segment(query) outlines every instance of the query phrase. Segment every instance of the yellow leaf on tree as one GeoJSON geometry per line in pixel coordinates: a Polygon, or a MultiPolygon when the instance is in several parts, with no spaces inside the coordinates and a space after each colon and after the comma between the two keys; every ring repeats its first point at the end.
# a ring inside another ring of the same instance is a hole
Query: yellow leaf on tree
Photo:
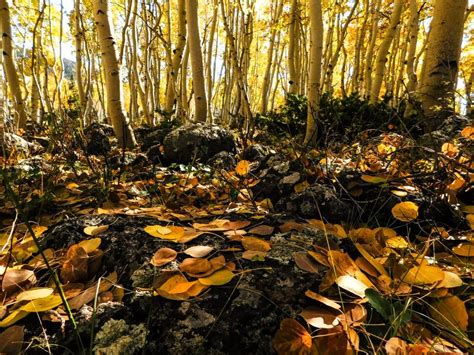
{"type": "Polygon", "coordinates": [[[404,222],[409,222],[417,218],[418,216],[418,211],[419,207],[414,203],[409,201],[405,202],[402,202],[395,205],[392,209],[392,215],[397,219],[404,222]]]}
{"type": "Polygon", "coordinates": [[[109,226],[110,225],[102,225],[100,226],[89,226],[84,228],[84,233],[87,235],[91,236],[95,236],[104,232],[108,230],[109,226]]]}
{"type": "Polygon", "coordinates": [[[250,171],[250,162],[246,160],[242,160],[238,162],[236,167],[235,170],[236,173],[241,176],[246,176],[250,171]]]}
{"type": "Polygon", "coordinates": [[[450,296],[434,301],[429,309],[431,315],[434,319],[448,328],[453,330],[460,329],[465,332],[467,330],[468,320],[468,314],[466,308],[465,303],[456,296],[450,296]]]}
{"type": "Polygon", "coordinates": [[[417,266],[410,269],[408,271],[404,277],[403,276],[401,280],[409,284],[419,285],[428,284],[433,284],[443,280],[445,276],[444,271],[438,267],[434,266],[423,265],[417,266]]]}
{"type": "Polygon", "coordinates": [[[235,275],[230,271],[226,269],[223,269],[218,271],[207,277],[201,278],[198,279],[199,282],[204,285],[209,286],[219,286],[224,285],[230,282],[235,275]]]}

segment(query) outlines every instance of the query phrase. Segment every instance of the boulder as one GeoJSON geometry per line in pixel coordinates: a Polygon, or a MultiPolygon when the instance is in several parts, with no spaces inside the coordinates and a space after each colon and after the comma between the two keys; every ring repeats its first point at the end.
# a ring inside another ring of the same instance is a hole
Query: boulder
{"type": "Polygon", "coordinates": [[[164,151],[166,158],[172,162],[186,164],[197,161],[205,162],[218,153],[224,151],[231,152],[235,152],[235,142],[231,132],[217,125],[197,123],[183,126],[174,130],[167,135],[164,140],[164,151]]]}
{"type": "Polygon", "coordinates": [[[111,149],[111,143],[109,137],[113,135],[113,128],[109,125],[98,123],[94,123],[88,127],[84,130],[84,134],[86,138],[86,153],[90,155],[105,155],[109,153],[111,149]]]}
{"type": "Polygon", "coordinates": [[[228,151],[223,151],[218,153],[212,157],[206,163],[215,169],[223,169],[229,171],[235,168],[236,164],[236,160],[233,153],[227,152],[228,151]]]}
{"type": "Polygon", "coordinates": [[[32,154],[36,154],[42,152],[43,148],[38,144],[29,142],[22,137],[12,133],[4,133],[3,137],[0,137],[0,154],[8,156],[14,152],[22,154],[25,156],[32,154]]]}

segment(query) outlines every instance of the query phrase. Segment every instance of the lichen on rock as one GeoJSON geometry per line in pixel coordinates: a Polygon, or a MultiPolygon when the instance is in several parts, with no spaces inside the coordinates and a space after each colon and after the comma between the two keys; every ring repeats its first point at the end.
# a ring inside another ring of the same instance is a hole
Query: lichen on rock
{"type": "Polygon", "coordinates": [[[138,325],[129,325],[123,319],[119,320],[111,319],[105,323],[96,335],[95,339],[94,352],[97,355],[125,355],[137,353],[138,351],[142,350],[146,343],[148,331],[143,323],[138,325]]]}

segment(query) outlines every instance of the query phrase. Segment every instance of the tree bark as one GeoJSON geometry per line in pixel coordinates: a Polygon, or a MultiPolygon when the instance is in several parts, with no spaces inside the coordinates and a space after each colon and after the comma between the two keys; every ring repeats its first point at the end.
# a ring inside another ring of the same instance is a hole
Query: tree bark
{"type": "Polygon", "coordinates": [[[392,42],[396,34],[396,31],[399,24],[403,8],[404,2],[403,0],[395,0],[393,11],[390,17],[390,21],[389,26],[386,33],[381,45],[378,51],[376,59],[376,64],[373,82],[371,90],[370,98],[370,102],[373,104],[378,100],[381,89],[384,76],[387,59],[392,42]]]}
{"type": "Polygon", "coordinates": [[[112,34],[109,19],[108,4],[108,0],[94,0],[93,4],[94,18],[96,25],[102,62],[105,74],[105,87],[107,102],[107,112],[109,116],[120,146],[123,148],[127,147],[132,148],[136,145],[134,134],[122,107],[122,89],[120,79],[120,72],[116,54],[115,43],[112,34]]]}
{"type": "Polygon", "coordinates": [[[317,128],[316,124],[319,113],[321,74],[323,43],[323,24],[321,0],[311,0],[308,2],[310,23],[310,50],[309,67],[308,90],[308,111],[306,133],[304,141],[304,144],[314,143],[316,139],[317,128]]]}
{"type": "Polygon", "coordinates": [[[23,99],[17,71],[14,63],[12,38],[10,16],[9,6],[6,0],[0,0],[0,31],[2,35],[2,46],[3,60],[7,82],[9,87],[11,97],[14,105],[16,118],[16,124],[17,128],[25,128],[27,120],[23,99]]]}
{"type": "Polygon", "coordinates": [[[419,95],[421,99],[423,111],[427,118],[426,124],[428,132],[434,130],[445,117],[453,112],[455,83],[457,78],[458,73],[462,39],[464,27],[464,20],[467,7],[467,0],[436,0],[434,4],[433,18],[431,24],[431,32],[428,40],[425,61],[426,59],[425,68],[419,89],[419,95]]]}
{"type": "Polygon", "coordinates": [[[192,73],[194,97],[195,109],[195,121],[205,122],[207,118],[207,105],[203,61],[199,31],[198,10],[198,0],[186,0],[186,14],[187,26],[189,37],[189,45],[192,73]]]}

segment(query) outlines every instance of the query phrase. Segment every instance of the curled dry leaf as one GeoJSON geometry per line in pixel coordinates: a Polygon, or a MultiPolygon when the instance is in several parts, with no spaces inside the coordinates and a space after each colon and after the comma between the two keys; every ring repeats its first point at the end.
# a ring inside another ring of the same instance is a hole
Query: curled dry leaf
{"type": "Polygon", "coordinates": [[[305,319],[307,323],[316,328],[321,329],[330,329],[340,324],[340,321],[337,315],[334,311],[318,307],[308,307],[303,310],[300,314],[301,317],[305,319]]]}
{"type": "Polygon", "coordinates": [[[29,284],[35,284],[37,281],[34,272],[30,270],[24,269],[7,269],[3,277],[2,284],[2,290],[5,292],[10,292],[20,288],[23,288],[29,284]]]}
{"type": "Polygon", "coordinates": [[[340,310],[342,308],[339,304],[332,300],[326,297],[316,293],[308,289],[305,293],[306,296],[323,304],[327,306],[336,310],[340,310]]]}
{"type": "Polygon", "coordinates": [[[89,258],[86,252],[83,248],[76,244],[73,244],[68,250],[66,255],[66,259],[61,269],[60,274],[61,278],[64,283],[72,282],[76,282],[87,281],[88,277],[88,264],[89,258]]]}
{"type": "Polygon", "coordinates": [[[174,250],[170,248],[161,248],[157,251],[156,251],[152,258],[151,257],[150,263],[155,266],[158,267],[162,266],[174,260],[177,256],[177,252],[174,250]]]}
{"type": "Polygon", "coordinates": [[[84,228],[84,233],[87,235],[91,236],[95,236],[100,234],[108,230],[109,226],[110,225],[101,225],[99,226],[89,226],[84,228]]]}
{"type": "Polygon", "coordinates": [[[335,281],[338,286],[343,289],[361,298],[365,298],[365,290],[369,288],[366,284],[354,277],[349,275],[343,275],[338,277],[335,281]]]}
{"type": "Polygon", "coordinates": [[[395,205],[391,210],[393,217],[403,222],[409,222],[416,219],[418,216],[418,211],[419,207],[414,203],[410,201],[406,201],[408,202],[402,202],[395,205]]]}
{"type": "Polygon", "coordinates": [[[211,252],[215,249],[214,248],[209,246],[194,246],[185,250],[184,253],[192,257],[197,258],[202,258],[206,256],[211,252]]]}
{"type": "Polygon", "coordinates": [[[280,327],[273,340],[272,345],[279,355],[306,355],[315,354],[313,344],[312,338],[307,329],[294,319],[288,318],[280,322],[280,327]]]}

